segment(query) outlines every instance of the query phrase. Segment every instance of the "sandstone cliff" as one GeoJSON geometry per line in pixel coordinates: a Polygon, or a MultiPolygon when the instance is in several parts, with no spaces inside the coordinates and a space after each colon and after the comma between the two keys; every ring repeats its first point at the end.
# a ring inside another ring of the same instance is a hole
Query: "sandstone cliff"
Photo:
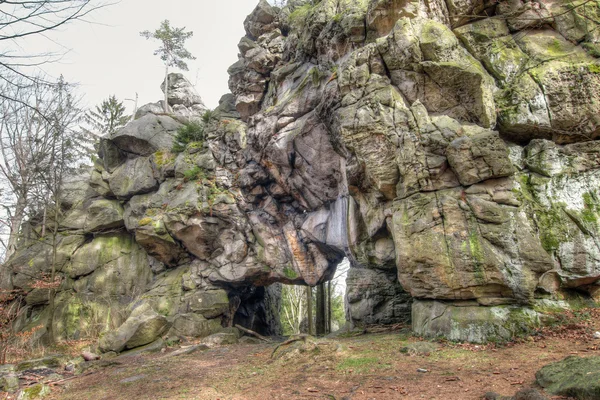
{"type": "MultiPolygon", "coordinates": [[[[543,322],[543,310],[567,306],[561,301],[570,289],[598,298],[600,291],[600,113],[599,29],[589,22],[600,19],[597,3],[585,3],[585,17],[571,1],[402,0],[351,0],[291,1],[281,10],[263,0],[245,21],[246,35],[239,43],[239,61],[229,68],[231,94],[224,95],[218,108],[204,115],[205,106],[179,75],[171,76],[173,115],[163,115],[159,104],[144,106],[128,126],[102,142],[99,160],[83,179],[73,182],[61,227],[60,270],[64,277],[53,320],[60,337],[73,337],[118,328],[102,338],[103,349],[119,351],[144,344],[167,332],[201,336],[218,330],[231,319],[230,299],[242,301],[234,319],[263,333],[276,333],[277,285],[264,288],[276,282],[314,285],[329,279],[345,256],[353,265],[348,279],[347,316],[354,324],[406,322],[412,309],[413,329],[419,334],[474,341],[509,338],[543,322]],[[169,151],[180,124],[202,117],[208,137],[177,155],[169,151]]],[[[43,242],[27,242],[7,264],[11,271],[3,279],[3,285],[24,288],[47,267],[43,242]]],[[[35,289],[26,297],[30,310],[19,326],[31,326],[44,319],[44,294],[35,289]]]]}

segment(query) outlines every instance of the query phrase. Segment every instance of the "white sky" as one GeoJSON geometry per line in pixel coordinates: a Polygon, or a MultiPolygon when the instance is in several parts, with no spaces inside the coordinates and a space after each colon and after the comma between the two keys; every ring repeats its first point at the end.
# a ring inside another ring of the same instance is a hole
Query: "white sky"
{"type": "MultiPolygon", "coordinates": [[[[227,84],[227,68],[237,60],[237,43],[244,34],[243,21],[258,3],[258,0],[122,0],[117,4],[97,11],[85,18],[93,23],[74,22],[48,34],[46,38],[37,35],[20,44],[24,50],[30,53],[48,51],[66,53],[59,62],[44,65],[43,70],[56,78],[62,73],[68,82],[80,84],[78,92],[84,96],[84,104],[91,107],[99,103],[113,93],[118,99],[135,98],[135,92],[139,94],[139,106],[162,99],[162,93],[159,87],[164,75],[164,67],[161,60],[152,54],[159,45],[157,41],[143,39],[138,32],[145,30],[155,31],[163,19],[168,19],[173,27],[184,27],[195,34],[186,43],[186,48],[198,59],[188,62],[189,71],[183,73],[193,83],[207,106],[212,109],[216,107],[221,96],[229,91],[227,84]]],[[[126,101],[126,105],[130,111],[134,103],[126,101]]]]}

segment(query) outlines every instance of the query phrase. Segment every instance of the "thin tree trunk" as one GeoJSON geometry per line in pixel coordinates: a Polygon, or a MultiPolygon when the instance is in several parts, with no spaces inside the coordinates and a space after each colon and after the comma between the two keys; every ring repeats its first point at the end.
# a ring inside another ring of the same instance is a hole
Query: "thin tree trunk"
{"type": "Polygon", "coordinates": [[[326,320],[325,305],[325,297],[324,284],[322,283],[317,286],[316,307],[316,336],[323,335],[326,333],[326,323],[325,318],[326,320]]]}
{"type": "Polygon", "coordinates": [[[328,293],[327,300],[327,332],[330,333],[332,332],[332,311],[331,307],[332,295],[332,282],[330,281],[328,282],[328,286],[327,295],[328,293]]]}
{"type": "Polygon", "coordinates": [[[165,71],[165,77],[164,86],[165,84],[164,91],[164,111],[165,113],[169,113],[168,94],[168,84],[169,86],[168,77],[168,73],[169,69],[167,64],[165,71]]]}
{"type": "Polygon", "coordinates": [[[24,215],[26,204],[26,200],[24,196],[20,195],[18,196],[14,216],[11,221],[10,232],[7,249],[5,256],[5,260],[7,260],[15,253],[17,246],[19,238],[20,230],[24,215]]]}
{"type": "Polygon", "coordinates": [[[42,238],[45,237],[46,232],[47,214],[47,207],[44,207],[42,225],[41,236],[42,238]]]}
{"type": "Polygon", "coordinates": [[[134,107],[132,115],[131,120],[134,120],[137,112],[138,106],[138,92],[136,92],[135,102],[134,103],[134,107]]]}
{"type": "Polygon", "coordinates": [[[308,334],[311,335],[313,334],[313,325],[312,304],[312,288],[309,286],[306,287],[307,304],[307,308],[308,330],[308,334]]]}

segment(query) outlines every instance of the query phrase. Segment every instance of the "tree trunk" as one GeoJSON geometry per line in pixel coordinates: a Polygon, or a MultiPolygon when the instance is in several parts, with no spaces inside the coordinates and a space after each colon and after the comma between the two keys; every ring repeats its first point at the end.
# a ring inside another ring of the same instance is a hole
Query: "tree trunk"
{"type": "Polygon", "coordinates": [[[322,283],[317,286],[316,309],[316,335],[318,336],[326,334],[326,312],[325,307],[326,303],[325,298],[325,287],[323,283],[322,283]]]}
{"type": "Polygon", "coordinates": [[[169,85],[168,78],[168,70],[169,72],[168,65],[167,65],[165,70],[164,93],[164,111],[165,113],[169,113],[170,107],[169,109],[168,98],[168,83],[169,85]]]}
{"type": "Polygon", "coordinates": [[[327,295],[328,293],[327,300],[327,332],[330,333],[332,332],[332,312],[331,308],[332,294],[332,282],[330,281],[328,282],[328,286],[327,295]]]}
{"type": "Polygon", "coordinates": [[[312,304],[312,288],[309,286],[306,287],[307,304],[307,308],[308,330],[308,334],[311,335],[313,334],[313,325],[312,304]]]}
{"type": "Polygon", "coordinates": [[[5,260],[7,260],[15,253],[17,246],[19,238],[21,225],[23,220],[26,204],[26,200],[24,196],[20,195],[18,196],[14,215],[11,220],[9,237],[7,249],[5,256],[5,260]]]}

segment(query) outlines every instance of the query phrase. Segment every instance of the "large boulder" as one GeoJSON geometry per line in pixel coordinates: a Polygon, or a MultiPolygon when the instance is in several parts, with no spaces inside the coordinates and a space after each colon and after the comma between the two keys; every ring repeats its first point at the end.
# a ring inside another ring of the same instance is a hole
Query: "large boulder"
{"type": "Polygon", "coordinates": [[[140,156],[148,156],[160,149],[171,149],[176,132],[182,125],[171,117],[163,115],[147,114],[131,122],[113,134],[110,139],[119,149],[125,152],[140,156]]]}
{"type": "Polygon", "coordinates": [[[114,351],[119,352],[128,349],[133,349],[153,342],[169,330],[170,324],[166,317],[158,314],[144,303],[133,310],[129,317],[117,330],[109,332],[100,339],[99,346],[100,350],[104,352],[114,351]]]}
{"type": "Polygon", "coordinates": [[[353,325],[370,324],[386,324],[405,323],[410,322],[411,296],[403,290],[397,279],[396,270],[384,271],[374,269],[358,268],[351,268],[348,272],[346,284],[347,317],[353,325]]]}
{"type": "Polygon", "coordinates": [[[412,323],[413,331],[417,334],[429,338],[443,337],[455,341],[464,341],[478,343],[485,343],[491,341],[500,342],[510,340],[516,336],[528,334],[540,326],[540,319],[538,313],[532,309],[510,306],[482,307],[475,302],[451,303],[415,300],[412,307],[412,323]]]}
{"type": "MultiPolygon", "coordinates": [[[[170,106],[181,105],[186,107],[199,106],[199,108],[207,109],[200,96],[190,82],[180,73],[170,73],[167,78],[168,82],[168,102],[170,106]]],[[[165,87],[165,81],[161,85],[161,89],[164,93],[165,87]]]]}
{"type": "Polygon", "coordinates": [[[109,178],[109,187],[116,197],[122,199],[127,199],[137,194],[143,194],[153,191],[158,187],[158,183],[154,176],[154,171],[148,158],[142,157],[128,160],[114,171],[109,178]]]}
{"type": "Polygon", "coordinates": [[[536,373],[536,382],[549,393],[560,396],[566,396],[581,400],[591,400],[600,398],[600,357],[594,356],[584,358],[576,356],[569,356],[563,360],[545,366],[536,373]]]}

